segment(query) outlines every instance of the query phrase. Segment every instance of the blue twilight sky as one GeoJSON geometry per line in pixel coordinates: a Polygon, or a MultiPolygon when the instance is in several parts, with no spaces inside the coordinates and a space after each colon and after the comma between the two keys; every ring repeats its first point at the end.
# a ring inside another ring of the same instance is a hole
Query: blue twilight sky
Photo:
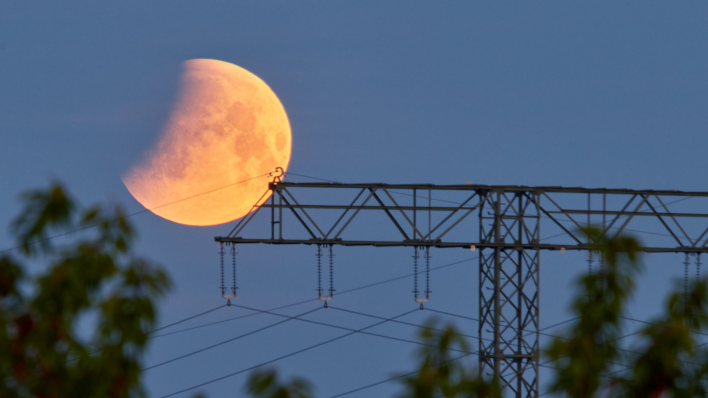
{"type": "MultiPolygon", "coordinates": [[[[101,200],[123,203],[129,212],[141,210],[119,178],[154,141],[169,112],[183,61],[192,58],[212,58],[235,63],[258,75],[272,87],[288,113],[293,128],[292,172],[345,182],[474,183],[708,190],[704,175],[708,117],[708,4],[704,2],[659,3],[571,2],[310,2],[139,2],[112,4],[89,2],[34,3],[6,2],[0,7],[0,225],[6,226],[18,209],[17,193],[60,179],[85,203],[101,200]]],[[[226,235],[230,226],[192,227],[174,224],[148,213],[133,217],[140,234],[139,252],[166,265],[177,287],[161,305],[163,325],[219,305],[216,235],[226,235]]],[[[145,373],[149,393],[157,397],[254,365],[344,333],[340,330],[292,321],[145,373]]],[[[287,375],[298,374],[315,382],[319,396],[328,397],[411,370],[414,346],[370,336],[355,335],[272,364],[287,375]]],[[[264,310],[314,297],[314,250],[310,247],[240,247],[240,303],[264,310]]],[[[409,250],[361,248],[337,250],[337,288],[343,290],[409,273],[412,267],[409,250]]],[[[541,272],[541,326],[566,320],[572,279],[587,267],[582,255],[543,253],[541,272]]],[[[261,315],[155,339],[145,364],[154,364],[280,320],[261,315]]],[[[477,260],[471,260],[433,273],[433,307],[473,317],[478,316],[477,260]]],[[[408,278],[337,297],[337,306],[380,316],[394,316],[415,308],[410,296],[412,280],[408,278]]],[[[683,274],[680,257],[650,256],[630,313],[647,320],[657,311],[673,277],[683,274]]],[[[376,320],[330,310],[307,315],[309,319],[360,329],[376,320]]],[[[239,396],[246,376],[242,374],[197,389],[211,396],[239,396]]],[[[225,308],[182,325],[189,327],[248,313],[243,309],[225,308]]],[[[470,251],[434,252],[433,266],[472,258],[470,251]]],[[[416,331],[401,325],[383,325],[371,331],[411,339],[416,331]]],[[[349,397],[392,396],[399,386],[389,382],[349,397]]],[[[283,314],[297,314],[319,307],[313,302],[282,310],[283,314]]],[[[457,326],[476,336],[477,324],[461,320],[457,326]]],[[[13,246],[5,227],[0,232],[2,248],[13,246]]],[[[421,323],[428,314],[415,312],[403,320],[421,323]]]]}

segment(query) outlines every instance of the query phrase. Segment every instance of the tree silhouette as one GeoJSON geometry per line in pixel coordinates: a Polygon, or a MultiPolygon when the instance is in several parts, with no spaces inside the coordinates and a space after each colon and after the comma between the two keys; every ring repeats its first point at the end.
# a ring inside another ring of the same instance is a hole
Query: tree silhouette
{"type": "Polygon", "coordinates": [[[141,356],[156,321],[155,300],[167,292],[170,286],[169,278],[158,266],[131,253],[134,232],[121,209],[97,205],[80,211],[60,184],[54,184],[47,189],[29,192],[22,196],[24,207],[10,228],[18,243],[17,255],[4,253],[0,260],[0,397],[115,397],[144,396],[140,375],[141,356]],[[56,247],[48,234],[85,228],[84,237],[56,247]]]}

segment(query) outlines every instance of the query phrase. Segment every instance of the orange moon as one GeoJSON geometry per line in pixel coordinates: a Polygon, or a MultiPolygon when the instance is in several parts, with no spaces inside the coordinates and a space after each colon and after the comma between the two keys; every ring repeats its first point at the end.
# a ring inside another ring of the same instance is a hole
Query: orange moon
{"type": "MultiPolygon", "coordinates": [[[[273,171],[278,167],[287,168],[291,153],[291,128],[284,108],[271,88],[257,76],[234,64],[211,59],[193,59],[185,62],[178,95],[170,115],[160,136],[152,148],[122,178],[125,185],[135,199],[158,216],[180,224],[206,226],[225,223],[245,216],[267,190],[267,180],[264,176],[240,184],[232,185],[273,171]]],[[[264,202],[271,194],[267,193],[259,204],[264,202]]]]}

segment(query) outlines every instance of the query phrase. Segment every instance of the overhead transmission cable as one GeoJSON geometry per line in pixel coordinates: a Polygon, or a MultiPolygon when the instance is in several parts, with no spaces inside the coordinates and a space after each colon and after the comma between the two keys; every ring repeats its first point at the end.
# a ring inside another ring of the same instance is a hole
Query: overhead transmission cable
{"type": "MultiPolygon", "coordinates": [[[[261,314],[261,312],[257,312],[205,324],[151,337],[154,338],[180,333],[192,330],[215,325],[261,314]]],[[[392,282],[410,277],[415,275],[414,272],[399,276],[341,291],[339,295],[345,294],[392,282]]],[[[316,298],[312,298],[268,309],[267,311],[275,311],[319,300],[316,298]]],[[[453,262],[430,268],[431,271],[434,271],[463,263],[477,259],[478,255],[467,259],[453,262]]],[[[539,331],[547,330],[578,319],[578,317],[574,317],[543,328],[539,331]]],[[[470,320],[477,321],[477,319],[469,317],[464,317],[470,320]]],[[[422,274],[426,271],[419,271],[418,274],[422,274]]],[[[528,332],[532,334],[536,332],[528,332]]],[[[190,319],[189,318],[182,321],[190,319]]]]}
{"type": "MultiPolygon", "coordinates": [[[[372,387],[405,377],[415,374],[417,371],[397,376],[361,387],[339,394],[329,397],[332,398],[337,398],[372,387]]],[[[613,374],[625,371],[632,367],[625,364],[612,362],[614,363],[611,364],[624,367],[623,369],[608,374],[600,375],[604,378],[608,378],[613,374]]],[[[334,307],[329,307],[334,309],[359,315],[376,318],[380,318],[380,317],[356,311],[342,309],[334,307]]],[[[428,310],[475,321],[479,321],[477,319],[441,311],[434,310],[428,309],[428,310]]],[[[402,322],[397,322],[421,328],[430,329],[440,332],[443,332],[441,330],[424,326],[402,322]]],[[[473,353],[467,353],[459,357],[443,362],[444,363],[454,361],[470,355],[478,355],[478,351],[473,353]]],[[[552,360],[538,365],[541,367],[557,369],[559,368],[547,365],[552,362],[552,360]]],[[[541,331],[549,329],[572,320],[568,320],[563,322],[545,327],[541,331]]],[[[641,354],[637,352],[626,350],[620,350],[637,354],[641,354]]],[[[561,338],[563,337],[544,334],[547,336],[561,338]]],[[[461,336],[468,337],[473,337],[465,334],[460,334],[461,336]]],[[[615,340],[618,340],[629,335],[625,335],[615,340]]]]}
{"type": "MultiPolygon", "coordinates": [[[[161,337],[210,326],[257,315],[261,313],[252,313],[244,315],[197,326],[176,331],[155,336],[153,338],[161,337]]],[[[341,291],[337,295],[341,295],[368,288],[392,282],[410,277],[414,275],[414,273],[407,274],[392,278],[341,291]]],[[[274,311],[300,305],[311,302],[318,301],[318,298],[312,298],[281,306],[269,309],[266,311],[274,311]]],[[[463,263],[477,259],[479,256],[475,256],[468,259],[456,261],[435,267],[431,267],[429,271],[434,271],[463,263]]],[[[424,273],[426,271],[420,271],[418,274],[424,273]]]]}
{"type": "Polygon", "coordinates": [[[219,306],[203,312],[183,319],[164,326],[158,328],[153,330],[147,334],[149,335],[158,331],[163,330],[182,323],[202,316],[217,310],[226,307],[223,305],[219,305],[219,306]]]}
{"type": "MultiPolygon", "coordinates": [[[[291,319],[295,319],[302,322],[314,324],[348,331],[355,331],[356,329],[311,320],[302,318],[296,318],[282,314],[272,312],[243,306],[236,306],[246,309],[257,312],[291,319]]],[[[361,315],[393,323],[401,324],[434,331],[443,332],[442,330],[411,323],[383,317],[359,313],[361,315]]],[[[359,333],[376,337],[409,343],[412,344],[433,347],[433,346],[417,341],[400,338],[397,337],[362,331],[359,332],[359,333]]],[[[347,312],[353,312],[329,306],[328,308],[333,308],[347,312]]],[[[465,337],[478,338],[473,336],[464,335],[465,337]]]]}
{"type": "Polygon", "coordinates": [[[321,309],[321,306],[312,310],[310,310],[294,317],[289,317],[289,319],[274,323],[247,333],[242,334],[240,335],[203,348],[171,359],[142,369],[140,371],[145,371],[165,365],[208,350],[228,343],[260,332],[279,325],[294,319],[297,319],[302,316],[312,313],[321,309]]]}
{"type": "MultiPolygon", "coordinates": [[[[189,356],[226,343],[255,333],[270,327],[278,325],[290,320],[297,320],[308,323],[325,326],[357,333],[413,344],[434,347],[427,344],[412,340],[405,339],[392,336],[384,335],[363,331],[375,325],[362,329],[354,329],[301,318],[300,317],[308,313],[299,315],[294,317],[263,310],[237,305],[232,306],[245,309],[259,313],[264,313],[287,318],[287,319],[264,328],[237,337],[177,358],[150,367],[142,370],[149,369],[182,359],[189,356]]],[[[443,332],[442,330],[406,322],[398,321],[395,319],[404,316],[402,315],[392,318],[386,318],[339,308],[329,307],[338,310],[358,314],[379,319],[383,322],[390,322],[443,332]]],[[[472,355],[477,355],[477,352],[467,352],[461,357],[472,355]]],[[[415,309],[403,314],[406,315],[416,311],[415,309]]],[[[465,351],[450,349],[453,351],[463,352],[465,351]]],[[[463,335],[472,338],[476,338],[475,336],[463,335]]],[[[315,309],[317,310],[322,309],[322,307],[315,309]]],[[[307,312],[311,313],[316,310],[307,312]]]]}
{"type": "MultiPolygon", "coordinates": [[[[348,395],[357,392],[405,377],[418,373],[416,371],[408,373],[392,377],[388,379],[370,384],[329,397],[330,398],[336,398],[348,395]]],[[[335,307],[329,307],[336,310],[348,312],[359,315],[376,318],[380,317],[356,311],[346,310],[335,307]]],[[[478,352],[471,352],[441,363],[447,363],[459,360],[470,355],[478,355],[478,352]]],[[[577,319],[577,317],[570,320],[568,320],[542,328],[541,331],[550,329],[552,328],[571,321],[577,319]]],[[[436,331],[440,331],[439,329],[431,328],[422,325],[408,324],[421,328],[432,329],[436,331]]],[[[553,368],[542,363],[540,366],[551,368],[553,368]]],[[[472,336],[461,334],[463,336],[468,337],[472,337],[472,336]]],[[[472,318],[466,317],[470,319],[477,320],[472,318]]],[[[404,322],[396,322],[400,324],[404,322]]]]}
{"type": "MultiPolygon", "coordinates": [[[[451,316],[470,320],[480,322],[478,319],[473,318],[461,315],[448,312],[441,311],[428,308],[427,310],[451,316]]],[[[542,333],[542,331],[547,329],[539,330],[539,334],[549,337],[564,339],[568,339],[567,337],[549,334],[547,333],[542,333]]],[[[618,337],[612,341],[618,341],[624,338],[641,333],[643,331],[641,330],[618,337]]],[[[618,348],[617,350],[633,354],[641,355],[641,352],[625,349],[618,348]]],[[[694,365],[698,364],[689,361],[679,360],[681,362],[694,365]]],[[[628,366],[628,365],[613,363],[611,364],[622,366],[628,366]]],[[[550,363],[556,360],[552,360],[544,363],[545,364],[550,363]]],[[[528,334],[532,334],[536,332],[531,332],[528,334]]],[[[513,329],[517,329],[516,328],[509,326],[513,329]]],[[[553,327],[558,325],[552,325],[553,327]]]]}
{"type": "MultiPolygon", "coordinates": [[[[354,389],[346,392],[331,396],[328,398],[338,398],[344,396],[367,389],[373,387],[406,377],[411,376],[419,372],[417,370],[415,371],[391,377],[387,379],[354,389]]],[[[439,365],[450,363],[472,355],[477,355],[474,353],[467,353],[462,355],[439,363],[439,365]]]]}
{"type": "MultiPolygon", "coordinates": [[[[272,173],[266,173],[254,177],[204,192],[163,204],[152,208],[148,208],[126,215],[109,220],[108,222],[114,222],[128,218],[164,207],[200,196],[215,192],[259,178],[270,175],[272,173]]],[[[99,226],[101,223],[96,223],[55,235],[46,238],[31,242],[28,244],[33,245],[41,243],[60,237],[79,232],[99,226]]],[[[21,248],[23,246],[16,246],[6,249],[0,250],[0,254],[21,248]]]]}
{"type": "MultiPolygon", "coordinates": [[[[212,312],[225,307],[225,305],[219,305],[219,306],[192,316],[183,319],[164,326],[158,328],[151,331],[147,333],[149,339],[150,338],[159,337],[164,335],[150,336],[151,334],[156,332],[176,325],[187,321],[193,319],[197,318],[212,312]]],[[[100,348],[93,351],[89,352],[89,355],[92,355],[102,351],[104,349],[100,348]]],[[[75,357],[67,360],[67,363],[78,359],[80,357],[75,357]]]]}
{"type": "MultiPolygon", "coordinates": [[[[165,395],[159,398],[166,398],[185,392],[228,378],[275,362],[313,349],[347,337],[382,324],[389,320],[384,320],[365,327],[339,336],[304,348],[290,353],[250,367],[204,382],[178,391],[165,395]]],[[[388,319],[391,320],[402,317],[418,310],[419,309],[414,309],[394,317],[388,319]]]]}
{"type": "MultiPolygon", "coordinates": [[[[305,319],[301,319],[297,317],[293,317],[281,314],[273,313],[270,311],[266,311],[260,310],[253,308],[242,306],[234,305],[239,307],[259,313],[267,313],[278,316],[288,318],[285,321],[277,323],[278,324],[282,323],[288,320],[296,319],[304,322],[326,326],[349,331],[353,333],[360,333],[393,340],[410,343],[417,344],[419,345],[423,343],[395,337],[377,334],[376,333],[364,332],[364,330],[369,328],[375,326],[375,325],[362,329],[357,330],[343,327],[305,319]]],[[[343,308],[331,307],[329,308],[342,311],[374,318],[382,319],[382,322],[391,322],[403,324],[420,328],[425,328],[437,330],[437,329],[426,327],[422,325],[418,325],[400,321],[394,320],[403,316],[403,315],[397,317],[391,318],[384,318],[356,311],[341,309],[343,308]]],[[[443,313],[448,315],[455,316],[471,320],[479,321],[477,319],[456,314],[434,310],[430,311],[443,313]]],[[[355,390],[358,391],[381,384],[391,380],[394,380],[400,377],[396,377],[385,381],[372,384],[368,386],[362,387],[355,390]]],[[[570,319],[562,322],[551,325],[540,330],[541,331],[556,327],[564,323],[572,321],[574,319],[570,319]]],[[[477,355],[477,353],[464,353],[466,354],[456,359],[458,359],[470,355],[477,355]]],[[[546,364],[550,362],[548,362],[538,365],[544,367],[555,368],[546,364]]],[[[343,396],[355,391],[344,393],[336,396],[343,396]]],[[[251,368],[237,372],[242,373],[246,371],[253,369],[251,368]]],[[[415,309],[404,314],[406,315],[415,311],[415,309]]],[[[175,359],[169,362],[186,357],[187,356],[183,356],[183,357],[175,359]]],[[[622,364],[616,364],[622,366],[627,366],[622,364]]],[[[268,362],[269,363],[275,362],[275,360],[268,362]]],[[[250,334],[256,333],[254,332],[248,333],[250,334]]],[[[465,337],[473,337],[467,335],[465,337]]],[[[557,335],[552,337],[558,337],[557,335]]],[[[321,344],[327,344],[325,342],[321,344]]],[[[225,377],[232,376],[229,375],[225,377]]],[[[204,351],[200,350],[199,352],[204,351]]],[[[184,390],[183,392],[188,390],[184,390]]]]}
{"type": "MultiPolygon", "coordinates": [[[[428,346],[427,344],[411,340],[404,339],[392,336],[384,335],[363,331],[369,327],[362,329],[354,329],[301,318],[304,314],[296,316],[295,317],[238,305],[233,306],[260,313],[264,313],[286,318],[285,320],[272,325],[273,326],[283,323],[289,320],[297,320],[308,323],[325,326],[357,333],[413,344],[428,346]]],[[[373,318],[379,319],[383,322],[391,322],[439,332],[443,332],[443,330],[406,322],[396,320],[404,315],[392,318],[386,318],[356,311],[330,306],[329,308],[340,311],[373,318]]],[[[371,387],[406,376],[402,375],[379,382],[344,393],[334,396],[337,397],[345,395],[371,387]]],[[[477,321],[477,319],[473,318],[441,311],[435,310],[431,311],[477,321]]],[[[451,349],[451,351],[462,352],[465,354],[455,359],[456,360],[471,355],[478,355],[478,352],[466,352],[459,350],[451,349]]],[[[186,357],[193,354],[189,354],[166,362],[167,363],[172,362],[186,357]]],[[[560,323],[546,327],[540,330],[546,330],[559,325],[560,323]]],[[[244,336],[239,337],[217,344],[219,345],[237,339],[244,336]]],[[[539,366],[554,368],[551,366],[546,366],[550,361],[539,366]]],[[[462,335],[471,338],[476,338],[478,337],[467,335],[462,335]]],[[[405,315],[415,312],[415,309],[406,313],[405,315]]],[[[253,334],[259,331],[255,331],[245,335],[253,334]]],[[[206,349],[203,349],[193,353],[201,352],[206,349]]],[[[616,364],[622,366],[628,366],[623,364],[616,364]]],[[[553,337],[560,337],[556,336],[549,335],[553,337]]],[[[415,372],[407,374],[408,375],[415,373],[415,372]]]]}

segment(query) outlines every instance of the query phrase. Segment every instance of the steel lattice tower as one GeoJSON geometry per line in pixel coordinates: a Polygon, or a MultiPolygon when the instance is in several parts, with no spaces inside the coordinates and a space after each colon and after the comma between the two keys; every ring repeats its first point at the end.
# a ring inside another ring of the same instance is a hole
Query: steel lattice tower
{"type": "Polygon", "coordinates": [[[495,244],[495,248],[482,248],[479,258],[479,285],[480,293],[479,314],[480,318],[479,331],[480,372],[498,374],[501,384],[512,390],[516,396],[538,396],[539,318],[539,250],[534,248],[540,241],[540,214],[537,197],[531,192],[518,191],[510,194],[501,190],[495,190],[486,195],[479,212],[481,243],[495,244]]]}
{"type": "Polygon", "coordinates": [[[654,242],[641,248],[643,252],[695,254],[708,252],[708,214],[704,212],[671,212],[668,205],[691,198],[700,199],[699,209],[708,209],[708,192],[695,192],[647,190],[473,185],[292,183],[276,180],[267,186],[271,193],[270,199],[255,206],[250,215],[241,219],[229,234],[214,240],[223,244],[294,244],[334,246],[415,247],[458,248],[479,251],[479,361],[481,374],[498,376],[506,395],[518,397],[535,397],[539,395],[540,251],[588,251],[591,243],[579,231],[594,220],[607,235],[622,233],[636,223],[646,228],[647,220],[654,223],[649,227],[665,235],[668,242],[654,242]],[[270,237],[241,237],[246,227],[263,208],[269,209],[270,237]],[[381,215],[379,223],[366,222],[358,226],[377,238],[354,238],[347,235],[351,223],[364,211],[381,215]],[[330,194],[347,192],[354,198],[344,202],[330,194]],[[382,237],[382,223],[390,223],[393,235],[382,237]],[[454,201],[433,199],[454,194],[460,197],[454,201]],[[318,218],[319,213],[335,214],[325,222],[318,218]],[[556,233],[542,241],[541,224],[546,232],[556,233]],[[689,227],[697,228],[697,238],[688,233],[689,227]],[[590,205],[592,197],[599,197],[596,208],[590,205]],[[305,204],[302,197],[308,197],[314,203],[305,204]],[[476,212],[477,222],[469,215],[476,212]]]}

